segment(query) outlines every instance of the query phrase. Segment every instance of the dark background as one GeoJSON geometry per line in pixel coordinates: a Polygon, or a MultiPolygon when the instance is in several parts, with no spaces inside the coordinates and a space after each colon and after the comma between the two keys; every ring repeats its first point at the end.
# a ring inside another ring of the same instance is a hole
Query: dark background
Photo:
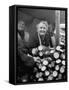
{"type": "MultiPolygon", "coordinates": [[[[33,19],[36,19],[34,18],[41,20],[45,20],[49,23],[53,23],[51,24],[55,23],[55,10],[50,10],[46,9],[48,10],[38,9],[31,9],[23,8],[19,8],[18,11],[18,20],[24,20],[25,21],[27,25],[31,23],[32,23],[33,19]]],[[[60,23],[65,23],[65,11],[60,11],[60,23]]]]}

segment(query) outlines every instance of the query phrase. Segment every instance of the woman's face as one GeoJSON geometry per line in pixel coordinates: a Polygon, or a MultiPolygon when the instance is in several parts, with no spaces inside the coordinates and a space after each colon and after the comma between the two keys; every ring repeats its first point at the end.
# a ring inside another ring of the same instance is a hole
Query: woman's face
{"type": "Polygon", "coordinates": [[[37,29],[39,34],[41,35],[45,35],[47,30],[48,30],[48,28],[44,23],[40,23],[40,25],[39,23],[37,29]]]}
{"type": "Polygon", "coordinates": [[[18,24],[18,30],[24,30],[25,26],[24,22],[23,21],[19,21],[18,24]]]}

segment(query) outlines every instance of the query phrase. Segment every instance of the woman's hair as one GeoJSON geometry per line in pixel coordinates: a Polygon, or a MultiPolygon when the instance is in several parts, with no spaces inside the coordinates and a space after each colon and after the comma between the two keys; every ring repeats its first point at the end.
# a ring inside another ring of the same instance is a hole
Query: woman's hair
{"type": "Polygon", "coordinates": [[[39,21],[41,22],[36,25],[37,29],[41,24],[44,24],[47,28],[48,31],[48,25],[47,21],[39,21]]]}

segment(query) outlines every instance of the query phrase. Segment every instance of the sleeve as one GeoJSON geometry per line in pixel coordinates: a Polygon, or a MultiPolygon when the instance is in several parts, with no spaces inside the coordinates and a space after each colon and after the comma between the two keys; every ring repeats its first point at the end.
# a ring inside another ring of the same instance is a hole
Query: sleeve
{"type": "Polygon", "coordinates": [[[54,32],[50,32],[50,46],[53,47],[56,45],[55,39],[55,35],[54,32]]]}
{"type": "Polygon", "coordinates": [[[51,38],[54,34],[53,27],[52,25],[49,25],[48,31],[50,35],[51,38]]]}
{"type": "Polygon", "coordinates": [[[49,42],[50,47],[53,47],[52,41],[53,33],[49,28],[48,32],[49,42]]]}
{"type": "Polygon", "coordinates": [[[51,31],[50,34],[51,37],[55,34],[51,31]]]}
{"type": "Polygon", "coordinates": [[[22,40],[18,40],[18,54],[23,62],[24,62],[25,65],[30,66],[30,67],[34,65],[34,61],[33,57],[31,57],[27,56],[28,50],[25,46],[24,48],[24,42],[23,44],[22,40]]]}

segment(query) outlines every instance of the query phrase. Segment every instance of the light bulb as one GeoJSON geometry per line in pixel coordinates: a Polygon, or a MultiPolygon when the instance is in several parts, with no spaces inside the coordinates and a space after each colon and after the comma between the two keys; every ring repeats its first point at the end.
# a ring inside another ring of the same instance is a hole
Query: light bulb
{"type": "Polygon", "coordinates": [[[59,70],[59,65],[56,65],[55,68],[55,70],[59,70]]]}
{"type": "Polygon", "coordinates": [[[64,73],[65,71],[64,67],[62,66],[60,69],[60,73],[64,73]]]}
{"type": "Polygon", "coordinates": [[[53,71],[53,77],[55,77],[59,74],[58,73],[57,71],[53,71]]]}
{"type": "Polygon", "coordinates": [[[48,61],[46,60],[44,60],[43,63],[43,65],[48,65],[48,61]]]}
{"type": "Polygon", "coordinates": [[[59,54],[60,53],[56,52],[55,51],[54,56],[55,59],[59,58],[59,54]]]}
{"type": "Polygon", "coordinates": [[[64,61],[63,59],[62,64],[65,65],[65,60],[64,61]]]}
{"type": "Polygon", "coordinates": [[[45,71],[45,76],[47,76],[51,73],[49,71],[45,71]]]}
{"type": "Polygon", "coordinates": [[[46,66],[42,66],[41,71],[45,71],[46,70],[46,66]]]}
{"type": "Polygon", "coordinates": [[[61,61],[62,60],[58,59],[56,61],[57,64],[61,63],[61,61]]]}

